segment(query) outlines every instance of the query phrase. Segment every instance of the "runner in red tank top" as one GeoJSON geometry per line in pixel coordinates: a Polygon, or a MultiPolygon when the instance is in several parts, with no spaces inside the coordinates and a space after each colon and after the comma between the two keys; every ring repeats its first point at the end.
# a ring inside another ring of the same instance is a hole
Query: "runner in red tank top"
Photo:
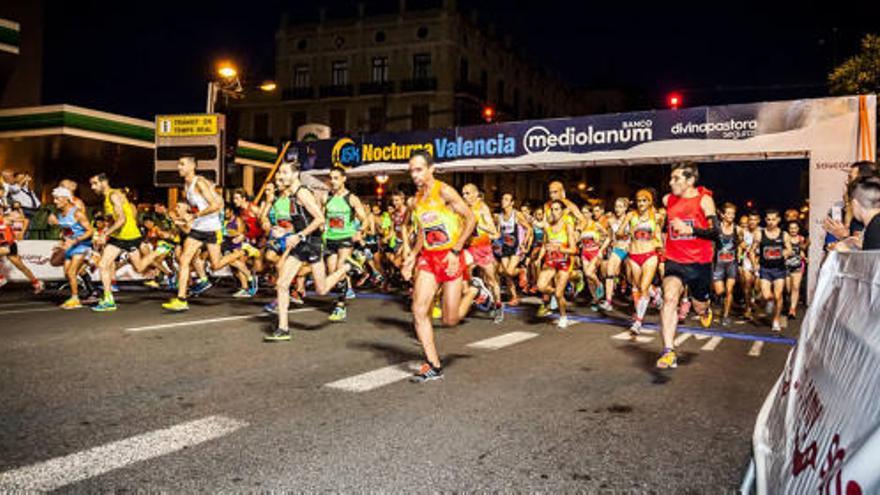
{"type": "Polygon", "coordinates": [[[704,327],[711,326],[712,314],[709,302],[713,253],[713,239],[717,238],[715,205],[709,190],[695,185],[698,175],[696,164],[682,163],[673,166],[670,182],[672,193],[665,196],[663,202],[667,209],[668,229],[665,245],[666,262],[663,283],[664,302],[661,311],[661,325],[664,350],[657,362],[657,368],[675,368],[677,364],[674,343],[678,320],[678,304],[686,286],[694,302],[694,307],[704,327]]]}

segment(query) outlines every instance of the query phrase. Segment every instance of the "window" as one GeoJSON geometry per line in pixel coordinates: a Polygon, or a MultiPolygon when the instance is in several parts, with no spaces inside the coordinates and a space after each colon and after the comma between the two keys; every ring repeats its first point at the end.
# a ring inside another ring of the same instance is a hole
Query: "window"
{"type": "Polygon", "coordinates": [[[430,114],[429,105],[426,104],[412,105],[412,113],[411,130],[417,130],[428,129],[430,126],[430,114]]]}
{"type": "Polygon", "coordinates": [[[383,107],[370,107],[369,110],[369,123],[368,121],[369,128],[368,132],[379,132],[384,130],[385,118],[385,111],[383,107]]]}
{"type": "Polygon", "coordinates": [[[459,74],[459,81],[463,82],[467,82],[469,79],[469,63],[468,59],[463,57],[460,61],[459,74]]]}
{"type": "Polygon", "coordinates": [[[331,109],[329,112],[329,124],[333,135],[340,135],[346,133],[346,110],[343,108],[339,109],[331,109]]]}
{"type": "Polygon", "coordinates": [[[268,113],[258,113],[254,115],[254,120],[253,131],[254,139],[263,141],[268,139],[268,121],[269,117],[268,113]]]}
{"type": "Polygon", "coordinates": [[[299,127],[307,123],[307,115],[306,111],[292,111],[290,114],[290,134],[294,137],[296,133],[298,128],[299,127]]]}
{"type": "Polygon", "coordinates": [[[426,79],[431,77],[431,55],[428,53],[422,53],[413,55],[413,79],[426,79]]]}
{"type": "Polygon", "coordinates": [[[332,64],[331,81],[333,86],[342,86],[348,84],[348,65],[347,61],[333,61],[332,64]]]}
{"type": "Polygon", "coordinates": [[[383,56],[381,57],[373,57],[372,62],[371,82],[378,83],[383,83],[388,81],[388,58],[383,56]]]}
{"type": "Polygon", "coordinates": [[[294,88],[308,88],[310,85],[310,81],[309,66],[305,64],[297,64],[294,69],[294,88]]]}

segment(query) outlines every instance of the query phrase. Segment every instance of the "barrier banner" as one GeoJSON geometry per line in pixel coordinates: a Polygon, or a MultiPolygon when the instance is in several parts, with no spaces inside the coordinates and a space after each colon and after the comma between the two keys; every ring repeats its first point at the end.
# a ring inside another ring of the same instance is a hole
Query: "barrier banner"
{"type": "Polygon", "coordinates": [[[798,344],[791,351],[783,372],[759,412],[753,439],[758,494],[796,493],[800,494],[851,495],[880,493],[880,251],[869,252],[832,253],[822,267],[813,301],[804,319],[798,344]]]}

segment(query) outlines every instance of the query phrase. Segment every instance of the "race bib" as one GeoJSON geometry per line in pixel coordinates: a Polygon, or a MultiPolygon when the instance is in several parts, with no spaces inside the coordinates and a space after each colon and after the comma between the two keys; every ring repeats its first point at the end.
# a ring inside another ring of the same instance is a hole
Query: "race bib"
{"type": "Polygon", "coordinates": [[[733,252],[725,251],[719,252],[718,259],[721,262],[733,262],[735,258],[735,256],[733,252]]]}
{"type": "Polygon", "coordinates": [[[516,245],[516,237],[512,235],[506,233],[503,237],[503,241],[504,245],[512,247],[516,245]]]}
{"type": "Polygon", "coordinates": [[[768,246],[763,249],[763,255],[764,259],[769,260],[777,260],[782,258],[782,248],[775,246],[768,246]]]}
{"type": "Polygon", "coordinates": [[[345,226],[345,221],[344,217],[340,216],[331,216],[328,220],[328,224],[329,228],[334,229],[343,229],[345,226]]]}
{"type": "MultiPolygon", "coordinates": [[[[681,234],[670,226],[669,229],[669,238],[673,240],[691,240],[697,238],[692,234],[681,234]]],[[[681,219],[685,224],[692,228],[693,228],[695,223],[693,219],[681,219]]]]}
{"type": "Polygon", "coordinates": [[[652,239],[652,233],[648,231],[642,230],[636,230],[634,234],[634,238],[638,240],[644,241],[648,241],[652,239]]]}
{"type": "Polygon", "coordinates": [[[424,227],[424,232],[426,245],[430,248],[442,246],[450,242],[451,238],[445,227],[442,223],[431,227],[424,227]]]}

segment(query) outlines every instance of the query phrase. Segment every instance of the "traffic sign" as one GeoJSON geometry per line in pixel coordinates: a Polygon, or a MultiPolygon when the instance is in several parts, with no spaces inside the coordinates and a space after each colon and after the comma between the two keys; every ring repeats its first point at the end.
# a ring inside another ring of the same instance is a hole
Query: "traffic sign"
{"type": "Polygon", "coordinates": [[[161,115],[156,117],[156,130],[157,136],[164,137],[205,136],[211,136],[219,134],[218,119],[218,115],[214,114],[195,114],[191,115],[161,115]]]}
{"type": "Polygon", "coordinates": [[[187,114],[183,115],[156,115],[154,177],[154,185],[158,187],[178,187],[184,184],[177,170],[178,160],[185,155],[195,157],[197,164],[197,173],[222,186],[224,181],[224,173],[225,117],[220,114],[187,114]]]}

